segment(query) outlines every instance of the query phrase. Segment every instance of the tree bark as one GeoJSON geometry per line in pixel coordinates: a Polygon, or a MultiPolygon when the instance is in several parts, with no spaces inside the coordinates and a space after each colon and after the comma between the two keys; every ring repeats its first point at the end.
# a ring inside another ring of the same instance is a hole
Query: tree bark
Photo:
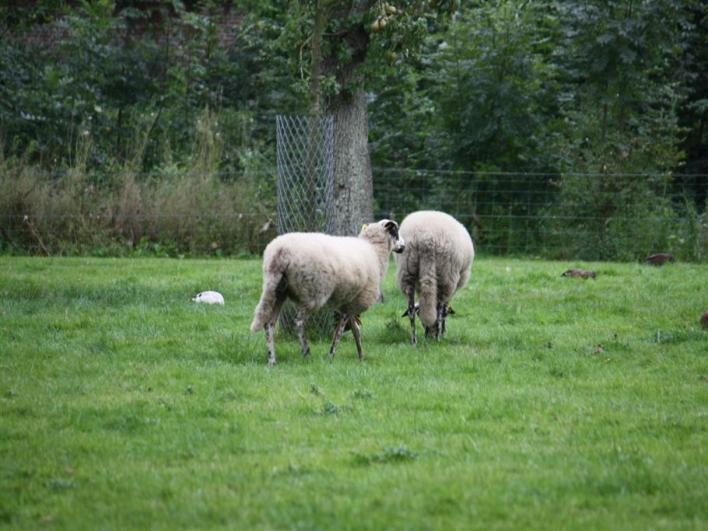
{"type": "Polygon", "coordinates": [[[311,52],[310,81],[309,86],[311,102],[310,101],[311,115],[318,116],[321,112],[321,73],[323,60],[321,44],[326,22],[326,16],[325,9],[322,4],[321,0],[316,0],[313,31],[311,38],[311,52]]]}
{"type": "Polygon", "coordinates": [[[328,232],[339,235],[355,235],[359,233],[362,224],[373,221],[373,185],[371,165],[368,147],[368,121],[367,96],[363,88],[356,88],[349,97],[340,98],[329,108],[334,117],[333,204],[333,218],[329,220],[328,232]]]}
{"type": "MultiPolygon", "coordinates": [[[[362,224],[373,221],[373,180],[368,145],[368,112],[367,98],[362,79],[358,78],[357,69],[366,59],[371,38],[362,21],[328,37],[348,49],[349,60],[346,64],[339,62],[336,55],[323,58],[323,71],[335,75],[337,82],[341,88],[339,93],[329,98],[326,104],[326,111],[334,116],[333,215],[327,225],[328,232],[338,235],[358,235],[362,224]]],[[[332,17],[339,19],[362,16],[374,4],[374,0],[356,0],[350,3],[345,2],[337,3],[332,17]]]]}

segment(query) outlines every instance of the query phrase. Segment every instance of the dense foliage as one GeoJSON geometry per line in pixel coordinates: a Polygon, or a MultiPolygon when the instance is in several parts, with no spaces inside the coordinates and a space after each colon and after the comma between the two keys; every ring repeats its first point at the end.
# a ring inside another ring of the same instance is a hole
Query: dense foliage
{"type": "MultiPolygon", "coordinates": [[[[705,39],[708,11],[701,1],[540,1],[502,0],[466,3],[403,1],[375,2],[359,14],[370,30],[367,55],[355,78],[369,93],[371,153],[376,191],[389,184],[396,168],[396,186],[404,190],[399,208],[430,206],[453,209],[448,197],[472,216],[499,216],[500,203],[508,215],[542,218],[544,226],[572,242],[565,254],[628,258],[684,242],[676,251],[693,258],[705,257],[708,154],[706,71],[708,48],[705,39]],[[532,173],[534,187],[554,200],[531,206],[526,197],[532,173]],[[500,197],[500,171],[524,175],[500,197]],[[681,219],[670,227],[661,219],[681,219]]],[[[253,235],[273,213],[274,114],[307,112],[311,103],[311,51],[316,5],[330,9],[329,29],[352,23],[336,19],[337,0],[161,2],[44,0],[3,9],[0,24],[0,170],[2,245],[7,249],[56,252],[87,252],[97,244],[64,231],[66,217],[78,217],[87,226],[100,217],[106,241],[134,246],[142,238],[188,253],[206,253],[232,239],[227,252],[254,249],[225,230],[212,237],[197,237],[206,230],[195,220],[194,230],[156,230],[156,215],[149,227],[128,230],[116,220],[120,201],[136,200],[130,209],[144,213],[157,197],[188,189],[187,198],[211,196],[249,198],[245,203],[223,201],[219,212],[251,215],[253,222],[244,230],[253,235]],[[62,211],[53,201],[71,188],[78,195],[89,189],[96,198],[79,211],[67,197],[62,211]]],[[[184,218],[209,205],[208,201],[172,202],[162,201],[167,217],[184,218]]],[[[324,54],[330,61],[351,62],[346,46],[336,47],[325,31],[324,54]]],[[[333,66],[320,82],[325,98],[343,90],[333,66]]],[[[546,241],[534,243],[533,249],[542,253],[546,241]]],[[[385,210],[384,199],[378,194],[378,211],[385,210]]]]}

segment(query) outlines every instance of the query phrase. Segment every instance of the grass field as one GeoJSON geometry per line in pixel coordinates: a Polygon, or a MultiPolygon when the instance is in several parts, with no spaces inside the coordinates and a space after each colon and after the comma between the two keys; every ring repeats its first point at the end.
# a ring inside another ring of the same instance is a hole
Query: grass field
{"type": "Polygon", "coordinates": [[[705,529],[708,524],[708,332],[699,327],[699,315],[708,308],[708,266],[679,264],[656,268],[633,264],[585,264],[479,258],[469,287],[456,298],[445,341],[409,347],[404,298],[396,292],[391,269],[385,282],[386,301],[363,315],[363,340],[368,360],[359,363],[351,335],[345,335],[332,364],[327,358],[328,341],[314,341],[310,358],[302,359],[296,339],[278,336],[278,366],[267,369],[264,336],[247,331],[261,285],[259,260],[53,259],[0,257],[0,527],[28,529],[373,529],[705,529]],[[196,306],[189,297],[208,288],[224,293],[225,307],[196,306]],[[596,281],[561,278],[560,273],[576,264],[597,270],[596,281]]]}

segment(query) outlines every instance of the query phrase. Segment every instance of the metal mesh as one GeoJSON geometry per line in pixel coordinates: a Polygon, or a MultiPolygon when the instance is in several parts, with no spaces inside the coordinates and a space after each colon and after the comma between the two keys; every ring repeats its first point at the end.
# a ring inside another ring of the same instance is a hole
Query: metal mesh
{"type": "MultiPolygon", "coordinates": [[[[290,232],[327,232],[333,218],[333,159],[334,121],[332,116],[319,117],[309,116],[287,116],[277,115],[276,120],[277,160],[277,204],[276,223],[278,234],[290,232]]],[[[329,334],[334,328],[332,309],[327,309],[310,316],[306,325],[309,331],[318,335],[329,334]]],[[[283,309],[280,320],[281,329],[290,332],[294,330],[294,309],[288,304],[283,309]]]]}
{"type": "Polygon", "coordinates": [[[333,203],[333,117],[276,116],[277,147],[277,229],[279,234],[296,231],[313,232],[325,232],[331,215],[331,207],[333,203]]]}

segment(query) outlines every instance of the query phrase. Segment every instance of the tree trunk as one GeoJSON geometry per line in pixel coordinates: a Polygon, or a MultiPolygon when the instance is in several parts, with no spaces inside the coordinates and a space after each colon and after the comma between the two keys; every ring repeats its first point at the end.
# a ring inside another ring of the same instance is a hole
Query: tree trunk
{"type": "Polygon", "coordinates": [[[315,113],[321,107],[334,118],[334,126],[332,208],[332,218],[327,221],[327,232],[338,235],[357,235],[363,223],[373,221],[373,187],[371,166],[368,148],[368,121],[367,96],[362,86],[363,80],[357,70],[365,62],[370,42],[369,32],[364,25],[364,17],[376,0],[355,0],[328,2],[317,0],[314,25],[310,92],[315,113]],[[320,93],[319,81],[321,75],[334,75],[340,88],[339,92],[325,99],[320,93]],[[350,25],[344,24],[325,32],[325,20],[358,21],[350,25]],[[320,37],[329,45],[320,47],[320,37]],[[342,62],[341,55],[345,55],[349,58],[342,62]]]}
{"type": "Polygon", "coordinates": [[[334,117],[334,167],[333,199],[334,203],[333,218],[328,224],[328,232],[339,235],[358,235],[361,225],[373,221],[373,186],[371,165],[368,147],[368,121],[367,96],[363,89],[357,88],[347,97],[339,98],[330,104],[330,111],[334,117]]]}

